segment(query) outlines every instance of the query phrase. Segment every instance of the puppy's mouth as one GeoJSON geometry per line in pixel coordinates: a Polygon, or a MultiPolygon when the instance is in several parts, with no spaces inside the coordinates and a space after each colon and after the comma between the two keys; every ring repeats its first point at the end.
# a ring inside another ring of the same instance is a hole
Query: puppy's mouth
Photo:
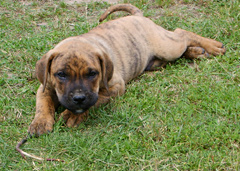
{"type": "Polygon", "coordinates": [[[77,110],[73,113],[80,114],[84,112],[84,110],[83,109],[79,109],[77,110]]]}
{"type": "Polygon", "coordinates": [[[61,105],[73,113],[73,114],[77,115],[81,114],[85,112],[91,107],[96,103],[94,102],[90,103],[87,105],[77,105],[73,103],[69,104],[66,104],[65,101],[63,102],[60,101],[61,105]]]}
{"type": "Polygon", "coordinates": [[[76,115],[84,113],[86,110],[82,109],[78,109],[70,112],[72,112],[72,113],[76,115]]]}
{"type": "Polygon", "coordinates": [[[89,109],[84,109],[80,108],[76,109],[73,109],[63,105],[63,107],[64,107],[70,111],[75,115],[78,115],[83,113],[87,111],[89,109]]]}

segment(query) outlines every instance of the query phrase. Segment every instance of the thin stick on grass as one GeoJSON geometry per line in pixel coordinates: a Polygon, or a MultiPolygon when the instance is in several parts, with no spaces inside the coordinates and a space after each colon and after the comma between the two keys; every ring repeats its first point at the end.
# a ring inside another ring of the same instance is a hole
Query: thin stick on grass
{"type": "Polygon", "coordinates": [[[45,159],[31,154],[27,153],[20,149],[21,145],[22,145],[27,142],[28,137],[23,138],[16,146],[16,149],[21,155],[25,160],[26,158],[26,156],[40,161],[53,161],[64,162],[64,161],[59,159],[49,158],[45,159]]]}

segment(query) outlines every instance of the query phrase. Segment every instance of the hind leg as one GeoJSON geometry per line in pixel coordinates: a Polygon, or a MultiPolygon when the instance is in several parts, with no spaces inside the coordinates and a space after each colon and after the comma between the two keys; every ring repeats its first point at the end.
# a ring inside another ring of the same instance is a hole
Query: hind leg
{"type": "Polygon", "coordinates": [[[158,27],[159,33],[154,35],[154,37],[158,39],[158,40],[154,42],[158,42],[160,41],[161,42],[156,45],[155,43],[155,57],[150,61],[145,70],[148,71],[158,70],[160,68],[166,65],[168,60],[169,61],[173,61],[181,57],[182,56],[189,59],[194,59],[198,58],[209,57],[209,54],[215,56],[225,54],[226,50],[221,42],[216,41],[212,39],[202,37],[194,33],[186,31],[181,29],[177,29],[173,32],[168,31],[164,30],[164,32],[161,27],[158,27]],[[163,40],[164,38],[164,43],[160,40],[163,40]]]}
{"type": "Polygon", "coordinates": [[[185,56],[187,58],[193,59],[201,57],[207,57],[209,53],[209,55],[217,56],[218,55],[225,54],[226,50],[221,42],[216,41],[212,39],[206,38],[203,37],[191,32],[180,29],[176,29],[174,32],[168,31],[159,26],[155,28],[156,31],[152,33],[153,47],[154,53],[155,51],[154,56],[164,61],[173,61],[181,57],[181,56],[185,56]]]}
{"type": "Polygon", "coordinates": [[[207,53],[214,56],[221,55],[225,54],[226,50],[221,42],[219,42],[215,40],[203,37],[191,32],[183,30],[178,28],[173,32],[176,33],[183,37],[186,42],[187,48],[185,53],[190,57],[195,58],[196,55],[193,54],[198,54],[201,50],[198,48],[203,48],[207,53]]]}
{"type": "Polygon", "coordinates": [[[203,48],[199,47],[188,47],[186,51],[183,53],[183,57],[187,58],[188,59],[193,59],[200,58],[209,57],[209,55],[203,48]]]}
{"type": "MultiPolygon", "coordinates": [[[[182,56],[188,59],[197,59],[202,58],[209,57],[209,55],[203,48],[199,47],[188,47],[186,51],[184,52],[182,56]]],[[[168,62],[166,61],[161,60],[157,58],[153,58],[149,63],[145,70],[146,71],[155,71],[160,69],[164,67],[165,67],[168,62]]]]}

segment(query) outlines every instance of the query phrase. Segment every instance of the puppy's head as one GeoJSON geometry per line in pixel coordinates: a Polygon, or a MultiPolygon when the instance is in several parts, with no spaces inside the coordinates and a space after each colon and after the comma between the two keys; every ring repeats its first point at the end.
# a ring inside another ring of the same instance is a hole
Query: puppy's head
{"type": "Polygon", "coordinates": [[[86,48],[86,49],[80,51],[75,48],[66,48],[66,50],[51,50],[38,61],[36,65],[36,73],[37,77],[44,87],[50,89],[54,89],[57,95],[59,101],[62,105],[75,114],[79,114],[84,112],[96,103],[98,99],[98,93],[100,88],[105,87],[108,91],[108,81],[111,79],[113,71],[113,65],[111,61],[108,56],[104,53],[95,52],[91,49],[86,48]]]}

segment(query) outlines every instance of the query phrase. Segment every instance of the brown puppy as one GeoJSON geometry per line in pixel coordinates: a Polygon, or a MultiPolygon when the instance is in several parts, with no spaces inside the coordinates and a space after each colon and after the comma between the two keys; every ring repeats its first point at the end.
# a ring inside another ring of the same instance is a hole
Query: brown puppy
{"type": "Polygon", "coordinates": [[[53,130],[55,109],[62,104],[66,109],[61,115],[66,122],[67,126],[71,127],[76,126],[86,118],[90,107],[99,105],[108,102],[110,97],[124,94],[126,83],[146,70],[153,70],[167,61],[173,61],[182,56],[193,59],[199,57],[203,57],[210,54],[215,56],[226,53],[222,43],[211,39],[205,38],[190,32],[178,28],[174,32],[168,31],[155,24],[150,20],[144,17],[139,9],[129,4],[121,4],[110,7],[101,17],[100,21],[104,20],[109,14],[115,11],[125,11],[130,12],[133,16],[124,17],[104,23],[87,33],[79,36],[68,38],[60,42],[57,46],[42,57],[36,64],[36,73],[37,77],[41,83],[37,93],[36,114],[34,119],[29,127],[28,131],[31,135],[34,134],[39,135],[53,130]]]}

